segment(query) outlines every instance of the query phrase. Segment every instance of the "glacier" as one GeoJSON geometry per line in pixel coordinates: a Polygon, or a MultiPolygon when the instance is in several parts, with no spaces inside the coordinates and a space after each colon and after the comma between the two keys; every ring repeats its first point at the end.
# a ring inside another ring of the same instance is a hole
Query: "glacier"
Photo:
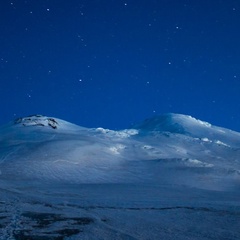
{"type": "Polygon", "coordinates": [[[240,133],[228,129],[215,126],[187,115],[169,113],[150,118],[127,129],[117,131],[101,128],[85,128],[54,117],[35,115],[16,119],[0,127],[0,239],[190,239],[240,239],[240,133]]]}

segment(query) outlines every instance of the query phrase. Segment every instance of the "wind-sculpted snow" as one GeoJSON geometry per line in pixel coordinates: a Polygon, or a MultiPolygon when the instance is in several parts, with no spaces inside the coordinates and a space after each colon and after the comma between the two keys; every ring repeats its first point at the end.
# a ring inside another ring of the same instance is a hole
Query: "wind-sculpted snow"
{"type": "Polygon", "coordinates": [[[100,128],[84,128],[53,117],[37,115],[18,119],[0,127],[0,239],[128,239],[239,239],[240,195],[240,133],[215,126],[188,116],[177,114],[166,114],[146,120],[127,129],[116,131],[100,128]]]}

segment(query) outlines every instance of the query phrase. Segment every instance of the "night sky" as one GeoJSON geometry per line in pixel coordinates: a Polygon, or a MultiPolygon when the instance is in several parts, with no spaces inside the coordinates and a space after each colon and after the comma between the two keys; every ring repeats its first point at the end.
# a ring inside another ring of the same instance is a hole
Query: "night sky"
{"type": "Polygon", "coordinates": [[[216,125],[240,131],[240,0],[89,0],[3,0],[0,4],[0,118],[1,125],[17,117],[38,114],[56,117],[87,127],[103,127],[113,129],[127,128],[132,124],[152,116],[170,112],[190,115],[216,125]]]}

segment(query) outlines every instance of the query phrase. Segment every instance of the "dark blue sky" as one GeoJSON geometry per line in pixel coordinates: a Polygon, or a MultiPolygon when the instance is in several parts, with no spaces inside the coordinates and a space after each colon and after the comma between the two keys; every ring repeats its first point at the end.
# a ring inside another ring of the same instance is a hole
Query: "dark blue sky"
{"type": "Polygon", "coordinates": [[[216,125],[240,131],[240,0],[138,0],[73,0],[69,1],[63,0],[5,0],[0,2],[0,105],[1,112],[0,125],[17,117],[36,113],[60,118],[87,127],[105,127],[113,129],[123,128],[157,114],[170,112],[188,114],[216,125]]]}

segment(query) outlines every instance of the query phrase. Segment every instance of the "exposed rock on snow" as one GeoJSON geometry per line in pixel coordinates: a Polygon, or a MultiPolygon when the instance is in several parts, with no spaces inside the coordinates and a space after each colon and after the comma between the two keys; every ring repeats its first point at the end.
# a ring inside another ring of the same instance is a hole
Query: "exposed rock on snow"
{"type": "Polygon", "coordinates": [[[53,118],[46,117],[42,115],[32,115],[30,116],[16,119],[14,122],[16,124],[20,124],[24,126],[47,126],[52,128],[55,129],[57,128],[58,124],[57,120],[53,118]]]}

